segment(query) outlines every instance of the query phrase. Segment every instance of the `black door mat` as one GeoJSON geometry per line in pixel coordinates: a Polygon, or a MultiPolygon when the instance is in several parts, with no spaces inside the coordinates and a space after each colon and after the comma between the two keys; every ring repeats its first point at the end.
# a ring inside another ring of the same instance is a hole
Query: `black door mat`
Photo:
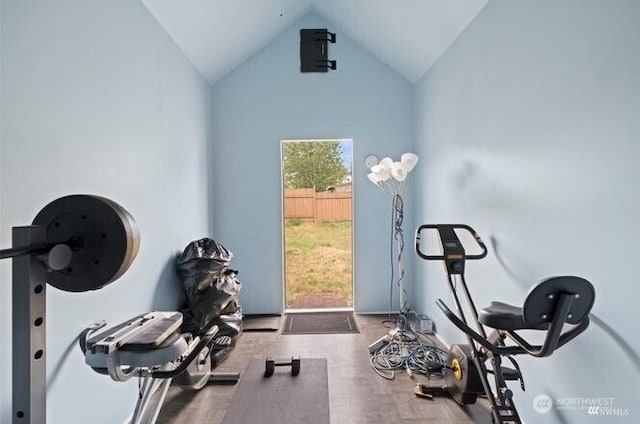
{"type": "Polygon", "coordinates": [[[279,331],[282,317],[281,315],[261,314],[256,315],[247,315],[243,316],[243,331],[251,332],[266,331],[279,331]]]}
{"type": "Polygon", "coordinates": [[[286,314],[285,323],[282,334],[329,334],[352,333],[359,333],[359,331],[352,312],[316,312],[312,313],[296,313],[286,314]]]}

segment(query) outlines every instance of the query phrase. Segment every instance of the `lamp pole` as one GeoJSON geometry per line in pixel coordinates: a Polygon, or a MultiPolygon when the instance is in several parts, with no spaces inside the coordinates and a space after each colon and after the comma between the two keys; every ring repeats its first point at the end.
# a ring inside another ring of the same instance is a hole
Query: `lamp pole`
{"type": "Polygon", "coordinates": [[[397,283],[399,292],[400,306],[399,312],[401,314],[405,312],[404,310],[407,305],[406,294],[404,287],[404,271],[403,262],[404,240],[404,234],[402,229],[403,217],[403,201],[400,193],[396,193],[393,197],[394,223],[394,237],[396,241],[398,268],[398,278],[397,283]]]}

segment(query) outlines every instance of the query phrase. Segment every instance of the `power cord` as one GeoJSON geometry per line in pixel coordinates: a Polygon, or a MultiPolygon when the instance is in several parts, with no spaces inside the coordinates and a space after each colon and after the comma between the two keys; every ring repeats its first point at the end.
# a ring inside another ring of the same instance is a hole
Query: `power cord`
{"type": "Polygon", "coordinates": [[[408,308],[407,293],[403,283],[405,275],[402,260],[404,249],[404,233],[402,226],[404,217],[403,206],[403,201],[400,194],[393,195],[392,212],[392,220],[391,224],[392,230],[392,235],[389,248],[390,256],[390,266],[391,270],[389,298],[389,307],[388,314],[390,319],[393,301],[393,285],[397,284],[400,295],[401,302],[400,309],[400,314],[409,313],[408,308]],[[397,245],[397,256],[394,258],[394,240],[397,245]],[[396,272],[396,262],[397,264],[397,280],[395,280],[396,272]]]}
{"type": "Polygon", "coordinates": [[[443,378],[448,352],[439,348],[430,340],[414,331],[408,320],[409,308],[406,291],[403,283],[405,275],[402,260],[404,249],[404,233],[402,227],[404,216],[403,200],[399,192],[393,195],[392,214],[392,236],[390,240],[390,259],[391,271],[388,319],[381,323],[386,327],[393,322],[391,318],[393,299],[393,286],[397,284],[401,301],[400,310],[395,323],[395,330],[391,330],[384,343],[373,352],[370,361],[372,369],[380,376],[386,379],[391,380],[395,378],[395,370],[405,370],[410,377],[415,373],[425,375],[429,378],[443,378]],[[394,257],[394,241],[397,247],[397,256],[394,257]],[[395,280],[396,273],[395,263],[397,262],[397,280],[395,280]]]}
{"type": "Polygon", "coordinates": [[[402,198],[400,194],[396,194],[393,199],[394,234],[394,238],[397,243],[397,252],[398,274],[397,284],[399,289],[401,292],[401,298],[403,301],[400,307],[400,314],[408,312],[407,294],[403,283],[405,274],[402,261],[402,258],[404,250],[404,233],[402,227],[404,216],[403,210],[404,210],[402,198]]]}
{"type": "Polygon", "coordinates": [[[418,374],[437,379],[444,377],[448,352],[436,346],[434,342],[414,330],[410,324],[406,314],[399,314],[396,321],[397,327],[390,332],[388,342],[373,352],[370,360],[370,364],[375,373],[383,378],[391,380],[395,378],[395,372],[403,370],[410,376],[418,374]]]}

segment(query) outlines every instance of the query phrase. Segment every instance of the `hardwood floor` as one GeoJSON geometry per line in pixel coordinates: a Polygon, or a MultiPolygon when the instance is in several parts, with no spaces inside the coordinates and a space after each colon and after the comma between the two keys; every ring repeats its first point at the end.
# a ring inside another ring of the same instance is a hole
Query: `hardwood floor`
{"type": "MultiPolygon", "coordinates": [[[[239,337],[235,349],[224,363],[215,370],[222,372],[243,372],[252,357],[286,357],[297,355],[303,358],[327,358],[331,424],[446,423],[491,423],[490,413],[484,402],[462,408],[448,398],[423,399],[414,395],[413,390],[417,382],[427,382],[426,378],[417,375],[413,380],[404,372],[398,372],[395,379],[391,381],[381,378],[370,367],[367,345],[390,330],[382,325],[380,316],[360,315],[356,317],[361,334],[311,335],[282,335],[278,332],[246,332],[239,337]]],[[[218,424],[222,422],[237,385],[209,385],[199,391],[187,391],[175,386],[170,389],[157,422],[176,424],[184,423],[195,424],[205,423],[218,424]]]]}

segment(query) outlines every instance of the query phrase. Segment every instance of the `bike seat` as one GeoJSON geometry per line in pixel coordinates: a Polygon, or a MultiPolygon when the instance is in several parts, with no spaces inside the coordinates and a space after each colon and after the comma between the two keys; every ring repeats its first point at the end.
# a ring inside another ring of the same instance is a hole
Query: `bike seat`
{"type": "Polygon", "coordinates": [[[560,298],[570,296],[572,299],[566,315],[558,318],[560,324],[564,322],[575,325],[581,323],[588,315],[595,300],[595,292],[591,283],[579,277],[569,276],[562,276],[545,279],[530,290],[522,308],[499,302],[494,302],[479,312],[478,320],[483,324],[494,329],[509,331],[526,329],[547,330],[553,322],[556,311],[560,298]]]}
{"type": "Polygon", "coordinates": [[[482,324],[495,329],[506,330],[536,329],[543,330],[547,328],[549,324],[545,323],[537,325],[531,325],[526,323],[524,317],[522,308],[508,304],[494,301],[488,306],[479,311],[478,319],[482,324]]]}

